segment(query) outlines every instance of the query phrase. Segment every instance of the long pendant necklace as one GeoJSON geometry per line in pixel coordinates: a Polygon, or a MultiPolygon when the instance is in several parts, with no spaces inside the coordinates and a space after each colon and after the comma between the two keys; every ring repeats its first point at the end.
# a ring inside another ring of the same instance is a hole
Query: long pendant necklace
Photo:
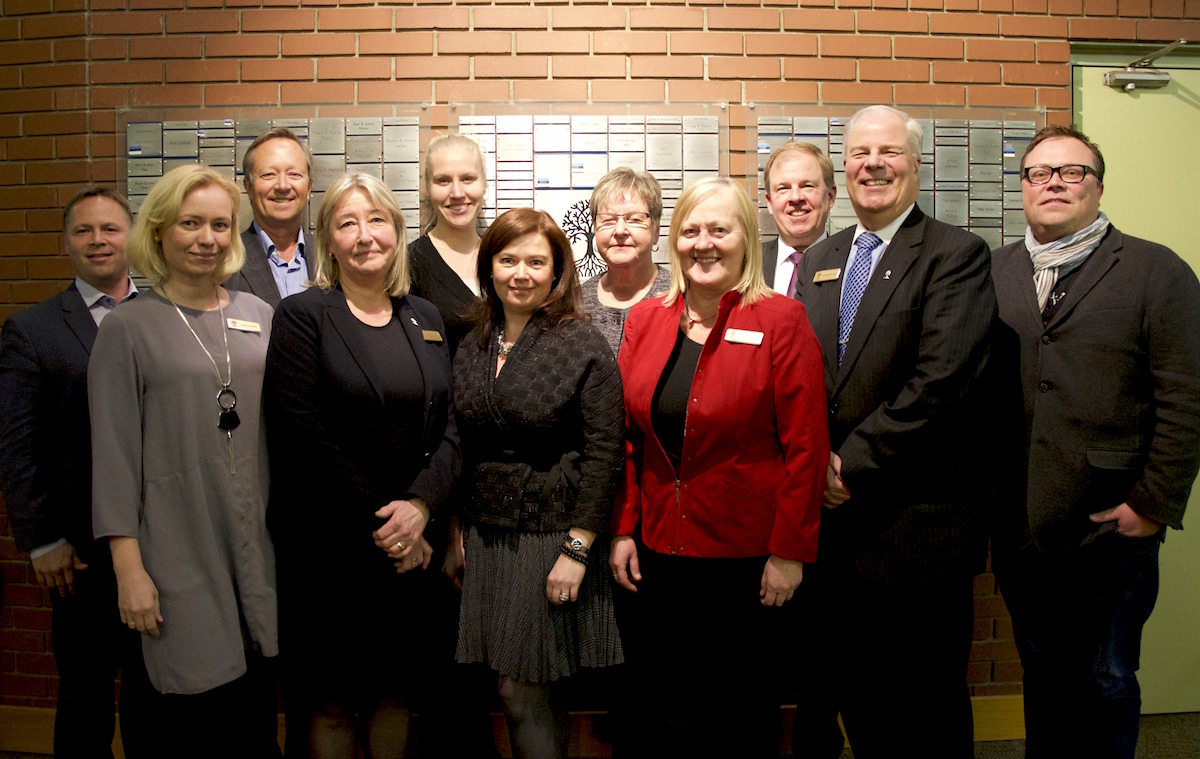
{"type": "Polygon", "coordinates": [[[690,330],[694,324],[700,323],[703,327],[703,323],[715,317],[719,311],[713,312],[711,315],[702,317],[693,317],[691,308],[687,301],[686,294],[684,295],[685,307],[685,317],[687,320],[687,328],[690,330]]]}
{"type": "Polygon", "coordinates": [[[227,434],[229,461],[231,475],[236,475],[236,460],[232,440],[232,432],[241,424],[236,410],[237,397],[230,387],[232,379],[231,357],[228,343],[227,328],[219,295],[215,290],[222,329],[227,367],[227,380],[222,380],[217,363],[180,308],[168,294],[165,287],[161,287],[162,293],[172,304],[176,311],[212,364],[218,383],[221,387],[216,397],[217,404],[219,409],[218,428],[227,434]]]}

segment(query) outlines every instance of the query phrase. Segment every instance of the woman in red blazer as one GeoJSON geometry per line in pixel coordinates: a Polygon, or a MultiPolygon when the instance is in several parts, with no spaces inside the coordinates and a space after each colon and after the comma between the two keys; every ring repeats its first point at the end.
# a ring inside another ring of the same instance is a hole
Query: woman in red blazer
{"type": "Polygon", "coordinates": [[[803,563],[815,561],[821,499],[829,457],[823,366],[818,343],[799,302],[773,293],[764,281],[756,211],[742,186],[727,178],[713,178],[694,183],[677,201],[670,229],[671,285],[667,295],[637,304],[628,316],[619,363],[624,385],[627,430],[625,483],[613,513],[612,573],[628,591],[616,609],[630,673],[630,722],[617,738],[621,756],[708,755],[779,756],[779,693],[771,678],[794,653],[782,632],[782,608],[800,585],[803,563]]]}

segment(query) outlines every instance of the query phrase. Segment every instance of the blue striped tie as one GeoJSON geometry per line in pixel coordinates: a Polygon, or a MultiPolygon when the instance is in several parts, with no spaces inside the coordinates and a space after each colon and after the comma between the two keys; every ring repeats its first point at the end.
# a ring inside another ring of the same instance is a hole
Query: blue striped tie
{"type": "Polygon", "coordinates": [[[841,365],[847,344],[861,299],[869,280],[871,271],[872,252],[882,244],[882,240],[871,232],[861,234],[856,242],[857,251],[854,263],[847,276],[839,316],[838,345],[838,364],[841,365]]]}

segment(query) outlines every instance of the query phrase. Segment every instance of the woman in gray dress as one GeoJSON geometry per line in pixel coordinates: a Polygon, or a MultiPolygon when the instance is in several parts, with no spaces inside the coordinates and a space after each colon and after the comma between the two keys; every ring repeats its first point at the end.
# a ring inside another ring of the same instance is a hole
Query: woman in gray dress
{"type": "MultiPolygon", "coordinates": [[[[219,284],[240,268],[246,256],[237,232],[238,189],[210,168],[196,165],[177,168],[160,179],[143,203],[128,242],[130,264],[157,284],[105,318],[94,344],[88,377],[93,445],[93,521],[96,538],[108,538],[118,585],[118,604],[122,622],[142,633],[144,672],[124,671],[122,688],[144,688],[144,712],[135,721],[142,735],[126,736],[176,756],[211,756],[232,751],[245,756],[277,756],[275,683],[270,662],[278,650],[274,556],[265,523],[267,467],[264,429],[259,411],[271,308],[252,294],[226,291],[219,284]]],[[[123,713],[122,732],[131,721],[123,713]]]]}
{"type": "Polygon", "coordinates": [[[603,176],[594,189],[590,202],[597,251],[607,265],[606,272],[583,283],[584,309],[612,347],[614,354],[619,353],[626,316],[633,305],[647,298],[667,292],[670,282],[669,268],[654,263],[652,255],[659,238],[663,205],[661,186],[651,174],[620,166],[603,176]]]}

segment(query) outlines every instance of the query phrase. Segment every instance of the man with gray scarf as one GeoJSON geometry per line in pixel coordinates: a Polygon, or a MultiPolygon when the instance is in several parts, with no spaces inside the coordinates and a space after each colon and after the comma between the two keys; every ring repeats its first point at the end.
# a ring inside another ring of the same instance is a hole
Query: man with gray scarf
{"type": "Polygon", "coordinates": [[[1025,415],[1024,440],[1013,445],[1019,460],[993,534],[993,566],[1013,618],[1014,634],[1023,664],[1027,756],[1134,757],[1141,697],[1137,680],[1141,633],[1158,594],[1158,554],[1166,526],[1178,529],[1200,461],[1200,282],[1187,264],[1168,248],[1121,233],[1100,210],[1105,165],[1099,148],[1075,129],[1054,126],[1038,131],[1021,159],[1022,195],[1028,226],[1025,240],[994,250],[992,272],[1001,315],[1016,351],[1025,415]]]}

